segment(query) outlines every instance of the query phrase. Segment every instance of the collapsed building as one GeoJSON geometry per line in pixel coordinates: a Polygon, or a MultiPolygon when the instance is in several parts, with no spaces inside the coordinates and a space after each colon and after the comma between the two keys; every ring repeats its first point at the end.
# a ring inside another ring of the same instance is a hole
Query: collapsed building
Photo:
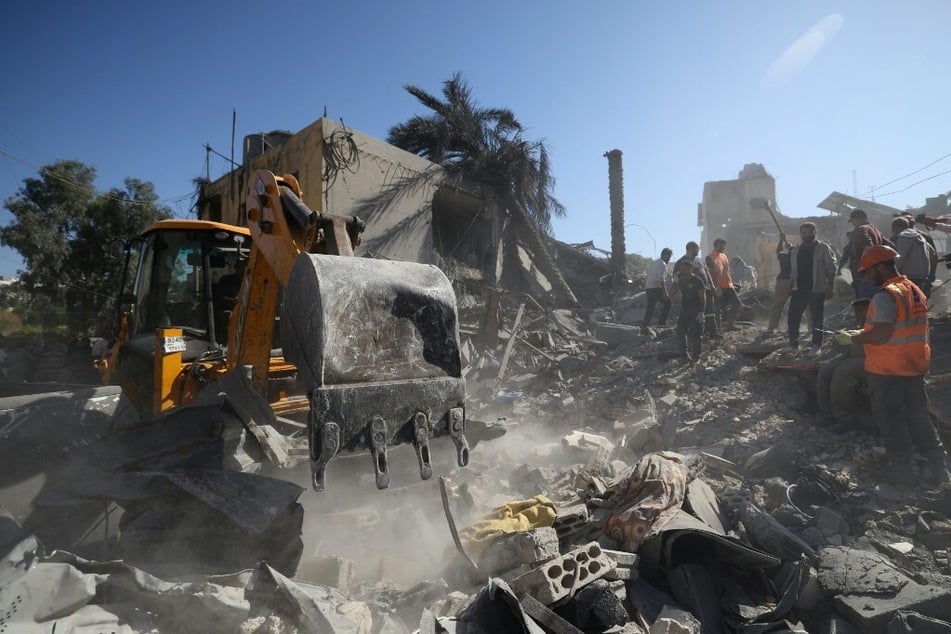
{"type": "MultiPolygon", "coordinates": [[[[466,632],[735,632],[754,633],[947,631],[951,614],[951,488],[921,491],[881,481],[882,442],[863,431],[819,428],[808,386],[819,359],[803,364],[768,363],[779,344],[763,341],[750,321],[707,348],[699,365],[679,364],[671,328],[638,329],[600,294],[611,266],[574,246],[551,243],[566,281],[594,310],[551,306],[552,285],[523,243],[506,234],[504,217],[477,186],[441,182],[420,195],[379,199],[398,179],[386,174],[439,172],[417,157],[402,155],[350,130],[351,140],[373,156],[335,174],[321,145],[342,127],[322,119],[298,174],[313,207],[342,214],[361,208],[368,225],[362,256],[416,259],[445,267],[459,295],[481,296],[459,314],[465,359],[473,460],[468,469],[434,463],[445,479],[417,482],[394,468],[394,486],[384,493],[374,491],[370,473],[344,481],[335,496],[315,496],[290,483],[252,478],[257,473],[193,470],[210,459],[244,469],[261,461],[261,449],[278,452],[270,426],[246,421],[239,405],[214,416],[198,407],[160,425],[137,425],[121,394],[106,387],[70,401],[73,411],[64,413],[61,396],[45,395],[0,404],[0,436],[5,463],[0,499],[28,498],[29,516],[1,517],[0,627],[88,631],[457,633],[466,632]],[[237,479],[257,482],[256,499],[235,496],[237,479]],[[504,292],[516,301],[486,310],[504,292]]],[[[934,322],[935,372],[928,383],[942,436],[951,435],[947,382],[951,369],[951,328],[946,320],[934,322]]],[[[202,206],[207,219],[241,223],[241,206],[226,199],[243,168],[206,186],[202,206]]],[[[278,163],[291,137],[266,138],[274,147],[244,162],[278,171],[294,171],[293,163],[278,163]]],[[[740,201],[773,195],[764,182],[739,193],[740,201]]],[[[829,315],[842,317],[848,299],[840,296],[829,315]]],[[[779,218],[793,236],[800,219],[779,218]]]]}

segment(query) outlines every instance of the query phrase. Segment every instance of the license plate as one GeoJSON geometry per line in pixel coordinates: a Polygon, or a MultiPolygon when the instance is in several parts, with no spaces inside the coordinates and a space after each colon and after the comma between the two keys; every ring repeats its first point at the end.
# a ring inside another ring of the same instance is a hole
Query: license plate
{"type": "Polygon", "coordinates": [[[185,340],[183,336],[176,336],[174,337],[164,337],[162,340],[162,349],[164,353],[182,352],[186,350],[185,340]]]}

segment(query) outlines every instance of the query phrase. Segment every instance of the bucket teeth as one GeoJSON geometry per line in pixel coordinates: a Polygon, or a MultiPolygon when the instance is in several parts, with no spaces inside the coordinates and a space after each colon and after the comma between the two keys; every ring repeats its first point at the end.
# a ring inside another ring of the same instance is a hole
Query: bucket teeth
{"type": "Polygon", "coordinates": [[[465,430],[465,416],[463,408],[451,408],[449,411],[449,433],[456,447],[457,453],[457,464],[461,467],[468,465],[469,455],[469,447],[464,434],[465,430]]]}
{"type": "Polygon", "coordinates": [[[422,480],[426,480],[432,477],[433,471],[431,463],[429,440],[430,434],[429,420],[426,414],[418,411],[413,417],[414,435],[414,444],[418,459],[420,470],[420,476],[422,480]]]}
{"type": "Polygon", "coordinates": [[[369,427],[369,440],[370,450],[373,461],[376,480],[376,485],[378,489],[384,489],[388,487],[390,481],[387,457],[387,431],[385,422],[383,418],[379,416],[374,416],[371,420],[369,427]]]}
{"type": "Polygon", "coordinates": [[[319,492],[325,490],[325,472],[327,464],[336,454],[340,445],[340,426],[336,423],[329,420],[321,424],[311,424],[309,437],[312,484],[314,490],[319,492]]]}

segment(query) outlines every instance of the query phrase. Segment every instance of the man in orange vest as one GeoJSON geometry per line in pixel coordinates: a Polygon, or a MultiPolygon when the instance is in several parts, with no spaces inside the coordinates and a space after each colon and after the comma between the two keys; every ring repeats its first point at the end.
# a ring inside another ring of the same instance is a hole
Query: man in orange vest
{"type": "Polygon", "coordinates": [[[858,269],[871,283],[882,288],[872,298],[862,332],[842,331],[835,336],[839,344],[855,343],[863,344],[865,351],[865,367],[868,377],[873,415],[887,442],[886,450],[891,463],[887,474],[896,481],[906,484],[916,483],[912,459],[914,447],[926,458],[927,463],[922,476],[926,483],[936,485],[951,482],[946,460],[947,456],[929,416],[924,377],[930,370],[931,351],[929,341],[927,301],[923,292],[896,269],[897,250],[885,245],[873,245],[863,251],[858,269]]]}
{"type": "Polygon", "coordinates": [[[719,238],[714,240],[714,250],[706,256],[705,263],[712,279],[716,299],[717,309],[720,314],[720,319],[725,330],[735,330],[734,323],[737,315],[743,306],[734,286],[728,257],[725,253],[726,240],[719,238]]]}

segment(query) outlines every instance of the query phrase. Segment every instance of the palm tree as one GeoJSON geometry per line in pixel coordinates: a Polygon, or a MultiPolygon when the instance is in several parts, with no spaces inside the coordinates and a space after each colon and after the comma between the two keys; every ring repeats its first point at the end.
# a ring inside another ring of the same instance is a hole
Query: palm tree
{"type": "Polygon", "coordinates": [[[510,110],[501,108],[480,108],[472,97],[471,90],[460,73],[443,82],[442,99],[414,85],[406,85],[405,89],[433,113],[425,116],[417,115],[390,129],[387,141],[391,144],[421,156],[441,165],[449,174],[485,183],[494,189],[532,251],[538,266],[551,283],[558,303],[572,305],[578,303],[556,265],[548,247],[552,216],[564,216],[564,206],[552,195],[554,183],[547,149],[543,141],[529,141],[524,138],[524,129],[510,110]]]}

